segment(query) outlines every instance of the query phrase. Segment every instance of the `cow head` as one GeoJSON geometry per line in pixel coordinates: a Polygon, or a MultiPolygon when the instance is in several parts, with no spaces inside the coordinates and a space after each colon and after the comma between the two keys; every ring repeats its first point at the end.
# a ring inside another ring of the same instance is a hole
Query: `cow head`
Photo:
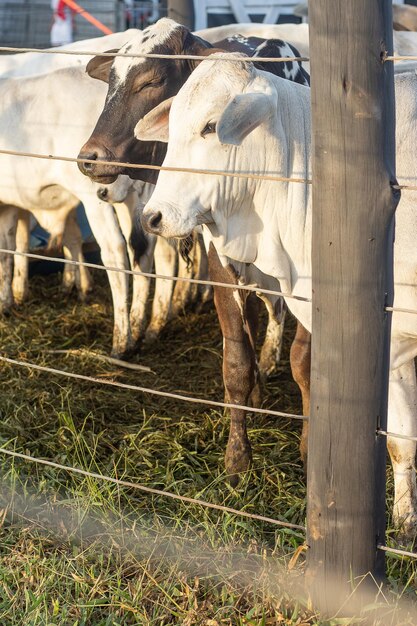
{"type": "MultiPolygon", "coordinates": [[[[162,101],[176,94],[196,65],[196,61],[190,61],[141,58],[133,58],[129,56],[110,57],[96,56],[87,64],[87,71],[91,77],[107,82],[109,86],[103,111],[92,134],[81,150],[79,159],[106,160],[108,164],[85,163],[79,165],[81,171],[96,181],[105,184],[112,183],[119,174],[127,174],[132,178],[155,182],[158,174],[154,170],[126,168],[111,163],[116,161],[141,164],[161,164],[165,155],[166,147],[162,142],[139,142],[134,135],[134,128],[137,122],[162,101]]],[[[210,44],[191,34],[187,28],[169,19],[161,19],[155,24],[140,32],[119,50],[123,54],[190,54],[202,56],[214,50],[210,44]]]]}
{"type": "Polygon", "coordinates": [[[127,176],[119,176],[114,183],[107,185],[101,185],[96,192],[99,199],[112,204],[124,202],[124,201],[133,188],[134,182],[127,176]]]}
{"type": "MultiPolygon", "coordinates": [[[[246,64],[236,62],[240,55],[234,55],[231,64],[221,61],[204,61],[196,70],[173,101],[169,117],[169,144],[164,166],[173,167],[181,166],[212,171],[223,171],[264,172],[267,147],[265,143],[271,135],[270,129],[276,116],[276,92],[265,74],[246,64]],[[262,140],[254,131],[259,128],[262,140]]],[[[233,227],[234,213],[239,212],[235,227],[243,217],[246,230],[259,231],[262,226],[258,217],[253,211],[254,181],[240,178],[226,178],[220,175],[207,175],[179,172],[161,171],[155,191],[142,215],[143,227],[149,232],[168,237],[185,237],[199,224],[208,224],[213,236],[224,236],[233,227]]],[[[167,141],[167,111],[171,102],[161,104],[137,124],[135,132],[140,139],[167,141]]]]}

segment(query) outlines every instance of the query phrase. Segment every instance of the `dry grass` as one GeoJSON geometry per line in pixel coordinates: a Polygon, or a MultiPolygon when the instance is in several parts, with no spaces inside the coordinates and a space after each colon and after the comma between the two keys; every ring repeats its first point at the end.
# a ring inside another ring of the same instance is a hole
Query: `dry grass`
{"type": "MultiPolygon", "coordinates": [[[[303,541],[295,532],[246,519],[211,511],[48,468],[0,457],[3,476],[1,496],[2,515],[0,581],[0,625],[66,626],[155,625],[175,624],[217,626],[224,625],[311,624],[321,623],[289,594],[288,585],[282,586],[282,572],[303,541]]],[[[0,376],[3,392],[0,398],[0,445],[59,462],[296,523],[305,523],[305,484],[298,454],[299,425],[282,418],[255,415],[250,418],[249,431],[254,451],[253,467],[234,490],[228,484],[223,473],[223,455],[227,439],[228,419],[221,412],[151,396],[68,379],[1,364],[0,376]]],[[[86,348],[106,354],[110,348],[112,317],[108,288],[102,273],[96,272],[97,285],[92,304],[84,305],[59,293],[57,278],[33,278],[31,302],[0,322],[3,355],[93,376],[219,400],[223,397],[221,374],[221,338],[214,311],[183,317],[170,323],[158,343],[145,347],[137,361],[152,368],[156,374],[123,370],[83,354],[55,355],[47,350],[86,348]]],[[[301,412],[299,394],[288,370],[289,333],[280,367],[269,382],[264,406],[288,412],[301,412]]],[[[390,579],[399,581],[395,594],[405,584],[415,594],[415,564],[390,558],[390,579]]]]}

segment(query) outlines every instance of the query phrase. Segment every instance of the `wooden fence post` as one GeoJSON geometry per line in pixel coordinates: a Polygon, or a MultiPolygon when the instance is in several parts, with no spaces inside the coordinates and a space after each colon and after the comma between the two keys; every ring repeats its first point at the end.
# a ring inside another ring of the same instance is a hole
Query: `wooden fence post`
{"type": "Polygon", "coordinates": [[[168,8],[168,17],[186,26],[191,30],[195,29],[194,28],[194,5],[193,0],[168,0],[167,4],[168,8]]]}
{"type": "Polygon", "coordinates": [[[313,222],[312,233],[313,302],[311,400],[308,469],[308,556],[307,577],[314,605],[329,615],[340,607],[351,589],[349,580],[371,573],[378,579],[384,575],[384,554],[377,549],[377,543],[384,542],[385,522],[385,474],[386,440],[376,435],[378,425],[386,427],[390,315],[384,312],[384,305],[392,300],[392,267],[393,215],[400,196],[391,186],[395,178],[395,140],[393,63],[383,61],[385,52],[392,53],[392,0],[315,0],[309,4],[313,139],[313,222]]]}

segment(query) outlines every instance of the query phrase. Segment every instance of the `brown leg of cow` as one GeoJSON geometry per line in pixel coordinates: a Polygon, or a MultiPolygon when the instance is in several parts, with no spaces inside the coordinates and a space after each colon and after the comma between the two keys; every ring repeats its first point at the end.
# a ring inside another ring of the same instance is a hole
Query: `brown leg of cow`
{"type": "MultiPolygon", "coordinates": [[[[293,377],[300,389],[302,397],[303,415],[310,415],[310,378],[311,356],[311,335],[298,321],[296,334],[291,347],[290,356],[291,369],[293,377]]],[[[304,420],[300,444],[300,451],[305,471],[307,466],[308,423],[304,420]]]]}
{"type": "MultiPolygon", "coordinates": [[[[250,335],[250,340],[255,359],[256,360],[256,339],[257,339],[259,324],[259,316],[262,302],[258,296],[253,292],[248,294],[246,301],[246,317],[250,335]]],[[[262,393],[261,378],[259,374],[259,369],[257,361],[256,361],[255,376],[255,383],[250,396],[250,405],[254,407],[261,407],[262,393]]]]}
{"type": "MultiPolygon", "coordinates": [[[[242,292],[228,288],[214,287],[214,300],[223,336],[223,376],[225,388],[229,402],[234,404],[247,405],[251,393],[256,381],[256,358],[245,313],[245,301],[240,299],[242,292]]],[[[230,429],[225,458],[225,465],[232,487],[237,485],[239,478],[239,473],[246,471],[251,463],[251,449],[246,428],[246,411],[238,409],[230,409],[230,429]]],[[[211,243],[208,255],[209,265],[209,275],[211,280],[233,284],[238,284],[232,268],[224,268],[221,263],[214,247],[211,243]]]]}

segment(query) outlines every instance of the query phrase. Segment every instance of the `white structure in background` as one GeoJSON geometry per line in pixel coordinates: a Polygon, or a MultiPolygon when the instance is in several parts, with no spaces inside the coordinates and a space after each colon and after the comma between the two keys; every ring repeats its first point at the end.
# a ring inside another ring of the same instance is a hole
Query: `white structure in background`
{"type": "MultiPolygon", "coordinates": [[[[307,20],[308,16],[308,0],[306,0],[298,4],[297,5],[294,10],[294,14],[303,18],[303,20],[307,20]]],[[[417,6],[417,0],[393,0],[393,4],[402,5],[406,4],[417,6]]]]}
{"type": "Polygon", "coordinates": [[[195,30],[203,29],[208,27],[208,14],[228,14],[232,13],[238,23],[248,23],[252,22],[251,15],[264,15],[263,23],[275,24],[280,15],[288,14],[293,15],[293,10],[296,5],[299,4],[299,0],[194,0],[195,24],[195,30]]]}
{"type": "Polygon", "coordinates": [[[137,28],[144,29],[149,23],[153,23],[159,19],[159,10],[160,4],[159,0],[149,0],[144,2],[137,0],[123,0],[126,8],[126,28],[137,28]]]}

